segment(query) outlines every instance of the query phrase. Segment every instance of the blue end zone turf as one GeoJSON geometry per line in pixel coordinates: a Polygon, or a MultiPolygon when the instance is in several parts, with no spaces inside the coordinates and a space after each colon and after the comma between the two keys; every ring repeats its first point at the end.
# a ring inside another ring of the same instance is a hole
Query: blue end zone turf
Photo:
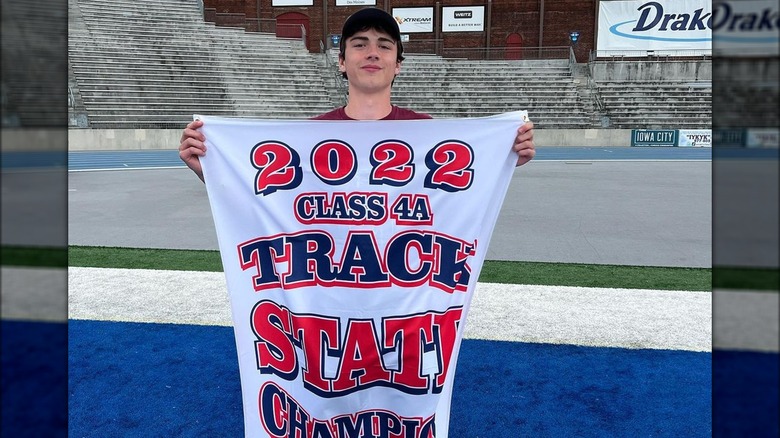
{"type": "MultiPolygon", "coordinates": [[[[456,438],[542,436],[646,436],[691,437],[711,435],[711,354],[678,351],[595,348],[558,345],[466,340],[462,346],[455,382],[450,436],[456,438]]],[[[100,437],[121,435],[137,437],[166,436],[242,436],[243,424],[239,378],[233,330],[228,327],[86,321],[69,321],[69,431],[72,436],[100,437]]]]}
{"type": "Polygon", "coordinates": [[[716,350],[713,353],[713,404],[714,426],[713,437],[780,437],[780,427],[778,423],[780,362],[778,353],[765,353],[716,350]]]}
{"type": "Polygon", "coordinates": [[[465,340],[458,363],[452,409],[453,429],[458,437],[488,436],[493,437],[582,437],[589,436],[640,437],[709,437],[711,430],[711,354],[661,350],[635,350],[561,345],[465,340]]]}
{"type": "Polygon", "coordinates": [[[67,393],[66,382],[67,378],[66,359],[67,325],[63,323],[30,322],[2,320],[2,421],[0,425],[1,437],[54,437],[67,436],[67,393]]]}

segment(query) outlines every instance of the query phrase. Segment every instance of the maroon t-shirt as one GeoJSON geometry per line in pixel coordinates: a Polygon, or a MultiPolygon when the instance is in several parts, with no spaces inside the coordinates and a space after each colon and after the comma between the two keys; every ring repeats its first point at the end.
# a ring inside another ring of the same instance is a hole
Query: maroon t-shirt
{"type": "MultiPolygon", "coordinates": [[[[408,109],[392,106],[391,112],[385,117],[380,120],[403,120],[426,119],[432,119],[432,116],[422,113],[418,113],[408,109]]],[[[312,120],[354,120],[346,114],[344,107],[340,107],[331,111],[312,118],[312,120]]]]}

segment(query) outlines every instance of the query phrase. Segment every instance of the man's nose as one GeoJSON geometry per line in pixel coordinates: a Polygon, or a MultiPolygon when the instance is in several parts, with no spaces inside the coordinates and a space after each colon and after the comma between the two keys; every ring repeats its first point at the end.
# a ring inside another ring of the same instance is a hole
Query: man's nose
{"type": "Polygon", "coordinates": [[[369,44],[368,48],[369,48],[366,54],[366,57],[370,59],[375,59],[375,60],[379,59],[378,46],[379,45],[373,44],[369,44]]]}

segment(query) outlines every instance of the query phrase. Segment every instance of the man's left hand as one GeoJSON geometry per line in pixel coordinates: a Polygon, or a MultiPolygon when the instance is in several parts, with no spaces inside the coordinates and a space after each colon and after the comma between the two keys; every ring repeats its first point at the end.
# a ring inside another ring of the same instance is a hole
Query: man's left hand
{"type": "Polygon", "coordinates": [[[533,128],[534,126],[532,122],[528,121],[519,128],[513,145],[513,149],[518,155],[518,160],[516,166],[521,166],[535,157],[535,146],[533,140],[533,128]]]}

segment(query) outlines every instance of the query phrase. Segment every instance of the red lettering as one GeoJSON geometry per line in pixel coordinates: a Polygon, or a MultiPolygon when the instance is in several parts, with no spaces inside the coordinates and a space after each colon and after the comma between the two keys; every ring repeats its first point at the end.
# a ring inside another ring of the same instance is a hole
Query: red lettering
{"type": "Polygon", "coordinates": [[[338,349],[339,337],[338,319],[312,315],[299,315],[291,314],[293,338],[301,344],[305,358],[306,365],[303,369],[303,378],[306,386],[310,386],[317,390],[324,392],[331,392],[330,383],[324,378],[324,359],[338,349]]]}
{"type": "Polygon", "coordinates": [[[390,372],[383,368],[380,350],[375,334],[372,320],[350,320],[344,344],[338,377],[333,384],[334,391],[345,391],[359,386],[366,386],[376,382],[390,382],[390,372]]]}

